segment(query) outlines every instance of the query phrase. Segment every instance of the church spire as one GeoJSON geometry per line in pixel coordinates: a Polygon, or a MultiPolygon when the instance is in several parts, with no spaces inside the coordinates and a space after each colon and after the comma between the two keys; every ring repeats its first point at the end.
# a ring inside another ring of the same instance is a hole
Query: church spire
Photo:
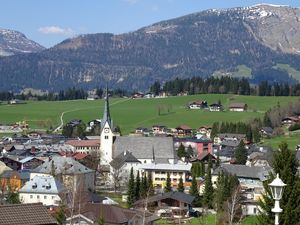
{"type": "Polygon", "coordinates": [[[152,146],[152,163],[155,163],[155,157],[154,146],[152,146]]]}
{"type": "Polygon", "coordinates": [[[102,130],[106,123],[107,122],[112,130],[112,123],[110,115],[109,106],[109,105],[108,88],[106,84],[105,99],[105,103],[104,108],[103,117],[101,121],[101,130],[102,130]]]}

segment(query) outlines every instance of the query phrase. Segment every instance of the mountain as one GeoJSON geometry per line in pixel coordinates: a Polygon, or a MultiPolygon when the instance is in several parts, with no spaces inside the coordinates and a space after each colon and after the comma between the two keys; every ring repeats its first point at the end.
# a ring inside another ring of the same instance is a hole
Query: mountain
{"type": "Polygon", "coordinates": [[[130,90],[146,90],[155,80],[164,81],[178,77],[183,78],[198,76],[204,77],[226,75],[248,77],[254,83],[263,80],[294,83],[300,80],[300,9],[285,6],[265,5],[257,5],[249,7],[218,10],[208,10],[161,22],[145,27],[133,32],[116,35],[106,33],[82,35],[71,39],[66,40],[52,48],[36,53],[18,55],[0,58],[0,90],[17,90],[27,88],[58,90],[74,86],[89,89],[105,85],[107,83],[112,88],[124,88],[130,90]]]}
{"type": "Polygon", "coordinates": [[[0,57],[3,56],[8,56],[17,54],[22,53],[27,53],[38,52],[45,49],[44,47],[35,42],[28,39],[27,39],[25,35],[17,31],[10,30],[6,29],[0,29],[0,57]]]}

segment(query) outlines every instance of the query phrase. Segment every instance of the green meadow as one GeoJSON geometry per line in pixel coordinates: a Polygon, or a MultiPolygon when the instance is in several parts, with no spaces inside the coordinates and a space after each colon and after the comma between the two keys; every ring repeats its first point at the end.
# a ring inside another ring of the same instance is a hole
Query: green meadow
{"type": "MultiPolygon", "coordinates": [[[[299,97],[270,97],[248,96],[242,96],[226,94],[207,94],[203,95],[182,96],[164,98],[144,99],[116,98],[110,98],[110,110],[114,125],[119,125],[123,134],[128,134],[137,127],[150,127],[155,124],[165,125],[169,127],[174,127],[185,124],[193,128],[197,128],[203,125],[210,125],[215,121],[226,121],[230,122],[245,121],[258,117],[262,118],[265,111],[278,104],[284,105],[289,102],[299,100],[299,97]],[[221,101],[226,111],[222,112],[211,112],[203,110],[191,110],[187,108],[188,103],[195,100],[205,100],[210,104],[221,101]],[[243,102],[248,104],[248,112],[228,112],[228,107],[231,102],[243,102]]],[[[60,116],[64,111],[63,119],[65,123],[72,119],[81,119],[86,122],[90,120],[102,117],[104,104],[104,99],[94,101],[81,100],[65,101],[57,101],[53,102],[45,101],[28,101],[27,104],[13,105],[8,105],[4,104],[0,105],[0,124],[12,123],[26,120],[32,129],[49,129],[51,126],[55,128],[60,124],[60,116]]]]}

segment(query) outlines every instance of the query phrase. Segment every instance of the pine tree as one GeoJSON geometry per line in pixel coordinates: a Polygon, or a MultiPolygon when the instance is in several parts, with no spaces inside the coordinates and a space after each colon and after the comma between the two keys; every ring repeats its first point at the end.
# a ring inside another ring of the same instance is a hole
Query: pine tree
{"type": "Polygon", "coordinates": [[[238,146],[235,151],[235,154],[236,164],[240,164],[245,165],[247,160],[247,149],[245,147],[243,140],[242,140],[238,146]]]}
{"type": "Polygon", "coordinates": [[[137,173],[135,185],[135,201],[139,200],[140,199],[141,189],[141,185],[139,171],[137,173]]]}
{"type": "Polygon", "coordinates": [[[56,176],[55,169],[54,159],[53,161],[52,159],[51,166],[51,174],[54,178],[56,176]]]}
{"type": "Polygon", "coordinates": [[[211,157],[210,157],[206,173],[205,180],[205,186],[203,196],[203,205],[207,207],[208,208],[213,208],[213,194],[214,190],[212,185],[211,176],[211,172],[212,164],[211,157]]]}
{"type": "Polygon", "coordinates": [[[194,151],[191,145],[189,145],[186,152],[186,157],[189,159],[193,157],[194,155],[194,151]]]}
{"type": "Polygon", "coordinates": [[[145,172],[143,178],[142,176],[141,189],[140,187],[141,191],[140,189],[141,195],[140,193],[141,198],[145,198],[147,194],[148,189],[147,178],[145,172]]]}
{"type": "Polygon", "coordinates": [[[210,137],[213,142],[214,137],[219,133],[219,122],[214,122],[212,126],[210,137]]]}
{"type": "Polygon", "coordinates": [[[184,188],[185,190],[182,177],[180,177],[178,186],[177,191],[180,192],[184,192],[184,188]]]}
{"type": "Polygon", "coordinates": [[[294,151],[289,150],[286,142],[282,142],[279,146],[279,150],[274,153],[273,164],[274,173],[270,177],[264,184],[263,183],[265,192],[261,200],[259,201],[259,205],[261,209],[260,215],[258,217],[258,225],[265,225],[274,224],[274,214],[271,210],[274,206],[274,200],[272,199],[270,187],[267,185],[275,178],[275,174],[279,174],[279,176],[283,182],[287,184],[283,192],[282,198],[280,202],[280,206],[283,210],[279,218],[279,224],[286,225],[295,224],[300,225],[300,178],[297,169],[299,165],[294,151]]]}
{"type": "Polygon", "coordinates": [[[179,158],[186,157],[186,153],[184,145],[181,143],[179,147],[178,146],[177,155],[179,158]]]}
{"type": "Polygon", "coordinates": [[[164,192],[171,192],[172,190],[171,184],[170,173],[169,172],[167,173],[166,186],[164,188],[164,192]]]}
{"type": "Polygon", "coordinates": [[[151,172],[148,173],[147,186],[147,194],[150,196],[154,195],[154,189],[153,185],[152,176],[151,172]]]}
{"type": "Polygon", "coordinates": [[[192,176],[192,182],[189,192],[189,194],[195,197],[194,202],[193,200],[193,205],[199,207],[197,206],[201,206],[201,201],[198,188],[196,178],[195,176],[192,176]]]}
{"type": "Polygon", "coordinates": [[[214,195],[215,209],[218,213],[219,212],[223,210],[223,206],[225,198],[224,197],[224,190],[225,186],[224,179],[224,173],[222,172],[221,171],[218,175],[216,186],[215,197],[214,195]]]}
{"type": "Polygon", "coordinates": [[[131,168],[129,180],[128,184],[127,199],[127,204],[129,208],[131,208],[134,202],[135,198],[135,183],[134,179],[133,168],[131,168]]]}

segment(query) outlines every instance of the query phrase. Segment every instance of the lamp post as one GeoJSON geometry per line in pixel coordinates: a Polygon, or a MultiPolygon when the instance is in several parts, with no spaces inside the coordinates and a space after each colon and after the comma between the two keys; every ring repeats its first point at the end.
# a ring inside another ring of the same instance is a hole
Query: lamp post
{"type": "Polygon", "coordinates": [[[275,201],[274,209],[273,207],[271,211],[275,213],[275,225],[279,225],[279,213],[283,212],[282,211],[282,210],[280,207],[280,206],[279,202],[282,197],[283,189],[286,185],[279,177],[279,175],[278,173],[276,177],[269,185],[271,189],[272,195],[272,196],[275,201]]]}

